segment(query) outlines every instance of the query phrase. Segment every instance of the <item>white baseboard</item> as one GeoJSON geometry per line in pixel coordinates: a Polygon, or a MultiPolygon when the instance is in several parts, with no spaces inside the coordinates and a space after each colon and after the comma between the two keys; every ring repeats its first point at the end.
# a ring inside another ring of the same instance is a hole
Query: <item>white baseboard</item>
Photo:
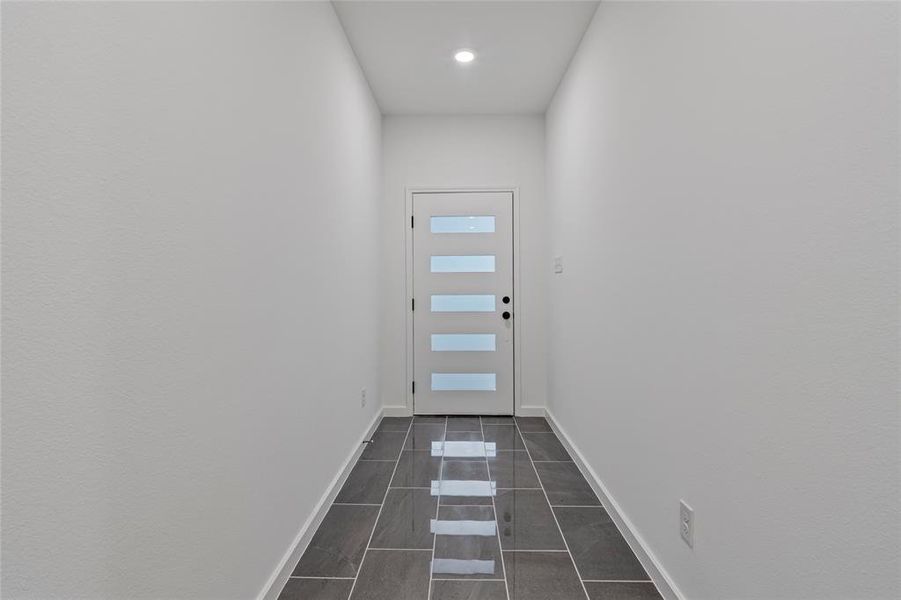
{"type": "Polygon", "coordinates": [[[534,406],[524,405],[516,408],[516,416],[527,417],[544,417],[546,413],[546,408],[543,406],[534,406]]]}
{"type": "MultiPolygon", "coordinates": [[[[393,406],[384,406],[382,410],[385,417],[403,417],[410,416],[414,413],[409,407],[402,405],[395,405],[393,406]]],[[[521,406],[515,410],[517,416],[531,417],[532,416],[545,416],[545,406],[521,406]]]]}
{"type": "Polygon", "coordinates": [[[371,438],[384,413],[380,410],[371,422],[323,495],[310,516],[302,526],[282,559],[257,597],[257,600],[276,600],[284,587],[297,563],[311,540],[364,449],[363,442],[371,438]]]}
{"type": "Polygon", "coordinates": [[[546,410],[546,417],[552,428],[570,454],[578,468],[589,483],[595,492],[617,527],[663,596],[667,600],[685,600],[684,596],[643,539],[636,532],[636,528],[616,501],[575,444],[557,422],[550,410],[546,410]]]}
{"type": "Polygon", "coordinates": [[[388,417],[401,417],[412,416],[413,410],[404,405],[395,405],[393,406],[383,406],[382,411],[383,416],[388,417]]]}

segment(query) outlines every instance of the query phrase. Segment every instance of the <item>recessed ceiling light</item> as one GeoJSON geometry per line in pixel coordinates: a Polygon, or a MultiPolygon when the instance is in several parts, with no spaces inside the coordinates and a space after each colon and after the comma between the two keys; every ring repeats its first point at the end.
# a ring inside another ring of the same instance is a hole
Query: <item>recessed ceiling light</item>
{"type": "Polygon", "coordinates": [[[461,49],[456,52],[454,56],[455,60],[460,63],[468,63],[472,62],[475,58],[475,54],[473,51],[466,49],[461,49]]]}

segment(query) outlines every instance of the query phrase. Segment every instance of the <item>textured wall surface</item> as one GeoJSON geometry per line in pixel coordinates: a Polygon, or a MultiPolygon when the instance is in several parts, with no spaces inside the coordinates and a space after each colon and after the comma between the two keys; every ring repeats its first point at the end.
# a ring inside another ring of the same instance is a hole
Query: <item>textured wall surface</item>
{"type": "Polygon", "coordinates": [[[3,598],[247,599],[257,595],[377,410],[377,283],[380,115],[329,3],[15,3],[3,2],[2,274],[3,281],[2,532],[3,598]],[[360,408],[360,387],[370,389],[368,408],[360,408]]]}
{"type": "Polygon", "coordinates": [[[866,600],[899,598],[899,349],[898,345],[899,233],[899,19],[897,3],[602,2],[547,116],[548,203],[552,221],[552,254],[564,256],[565,273],[551,278],[549,406],[687,599],[866,600]],[[693,551],[680,540],[678,502],[682,497],[695,509],[695,546],[693,551]]]}

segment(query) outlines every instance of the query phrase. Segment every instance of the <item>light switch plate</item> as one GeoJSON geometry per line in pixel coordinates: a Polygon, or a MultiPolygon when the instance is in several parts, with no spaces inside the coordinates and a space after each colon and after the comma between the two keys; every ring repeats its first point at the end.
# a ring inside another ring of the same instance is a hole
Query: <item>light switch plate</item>
{"type": "Polygon", "coordinates": [[[680,500],[680,533],[683,540],[689,547],[693,548],[694,512],[692,508],[686,504],[684,500],[680,500]]]}
{"type": "Polygon", "coordinates": [[[554,258],[554,273],[557,274],[563,273],[563,256],[558,256],[554,258]]]}

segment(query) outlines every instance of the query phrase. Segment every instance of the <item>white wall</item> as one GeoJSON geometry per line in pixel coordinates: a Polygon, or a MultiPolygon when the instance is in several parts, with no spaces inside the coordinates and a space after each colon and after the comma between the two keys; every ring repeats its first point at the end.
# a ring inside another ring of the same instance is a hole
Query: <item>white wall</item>
{"type": "Polygon", "coordinates": [[[360,298],[377,285],[380,116],[329,3],[3,3],[3,248],[2,581],[4,598],[248,599],[258,594],[377,410],[377,304],[360,298]],[[369,407],[359,408],[362,386],[370,388],[369,407]]]}
{"type": "Polygon", "coordinates": [[[886,599],[899,597],[899,491],[898,300],[899,12],[897,3],[603,3],[547,115],[549,209],[553,223],[551,254],[564,256],[565,273],[552,277],[550,297],[550,409],[687,599],[886,599]],[[679,540],[678,503],[682,497],[696,510],[696,538],[693,552],[679,540]]]}
{"type": "Polygon", "coordinates": [[[407,187],[492,187],[519,186],[520,228],[521,295],[515,300],[522,340],[522,392],[517,399],[517,407],[544,407],[546,397],[546,234],[544,191],[544,121],[542,116],[390,116],[383,119],[383,174],[384,192],[382,209],[381,266],[380,394],[386,406],[400,407],[405,405],[410,378],[406,374],[405,325],[409,308],[405,287],[405,233],[409,222],[405,214],[405,191],[407,187]]]}

